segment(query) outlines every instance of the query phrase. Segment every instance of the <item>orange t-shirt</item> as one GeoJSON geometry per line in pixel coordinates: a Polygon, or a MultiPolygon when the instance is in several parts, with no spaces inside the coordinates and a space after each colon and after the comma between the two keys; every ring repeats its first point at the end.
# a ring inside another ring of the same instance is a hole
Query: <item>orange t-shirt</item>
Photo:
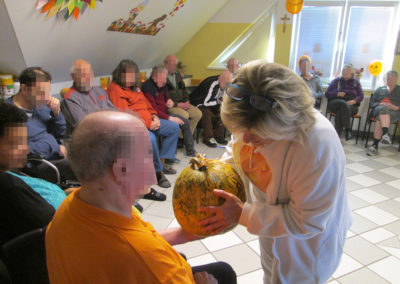
{"type": "Polygon", "coordinates": [[[380,101],[382,102],[380,103],[392,103],[390,99],[387,97],[386,97],[380,101]]]}
{"type": "Polygon", "coordinates": [[[46,232],[46,253],[48,270],[51,283],[141,283],[194,283],[191,267],[181,255],[164,239],[157,233],[150,223],[145,222],[134,214],[131,219],[115,213],[89,205],[80,200],[78,195],[80,188],[67,197],[57,211],[46,232]]]}
{"type": "Polygon", "coordinates": [[[137,113],[142,119],[146,127],[149,129],[152,121],[152,115],[158,115],[157,111],[156,111],[148,101],[140,89],[137,89],[134,91],[128,88],[123,88],[113,82],[108,87],[107,91],[109,98],[116,108],[121,110],[125,110],[129,109],[137,113]]]}

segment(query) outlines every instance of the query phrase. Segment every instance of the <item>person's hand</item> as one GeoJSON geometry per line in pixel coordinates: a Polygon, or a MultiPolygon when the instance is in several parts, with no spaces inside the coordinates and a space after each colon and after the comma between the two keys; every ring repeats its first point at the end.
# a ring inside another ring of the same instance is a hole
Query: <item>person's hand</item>
{"type": "Polygon", "coordinates": [[[345,92],[338,92],[337,95],[339,97],[344,97],[345,96],[345,92]]]}
{"type": "Polygon", "coordinates": [[[177,117],[171,116],[170,115],[169,120],[174,122],[180,125],[183,125],[184,124],[184,120],[183,122],[180,118],[177,117]]]}
{"type": "Polygon", "coordinates": [[[350,100],[346,102],[348,105],[352,105],[356,104],[356,101],[354,100],[350,100]]]}
{"type": "Polygon", "coordinates": [[[184,109],[186,109],[186,103],[179,103],[178,102],[177,107],[184,109]]]}
{"type": "Polygon", "coordinates": [[[386,102],[380,102],[379,105],[389,107],[390,103],[386,102]]]}
{"type": "Polygon", "coordinates": [[[204,271],[202,272],[196,272],[193,276],[196,284],[218,284],[218,282],[214,277],[213,275],[208,273],[204,271]]]}
{"type": "Polygon", "coordinates": [[[153,116],[152,119],[151,125],[150,126],[150,130],[158,130],[160,127],[160,121],[158,117],[157,116],[153,116]]]}
{"type": "Polygon", "coordinates": [[[53,97],[50,97],[50,99],[47,105],[50,108],[56,118],[59,115],[60,111],[60,102],[57,98],[53,97]]]}
{"type": "Polygon", "coordinates": [[[184,107],[185,110],[188,110],[190,106],[190,102],[188,101],[183,104],[185,104],[184,107]]]}
{"type": "Polygon", "coordinates": [[[167,108],[172,108],[174,106],[174,102],[170,99],[168,99],[166,103],[167,108]]]}
{"type": "Polygon", "coordinates": [[[199,212],[206,212],[211,214],[212,216],[208,218],[204,219],[199,222],[199,225],[203,231],[209,234],[213,235],[217,234],[221,232],[227,228],[237,224],[241,215],[244,205],[242,201],[234,195],[223,190],[214,189],[214,195],[222,198],[226,201],[220,206],[213,206],[203,207],[199,208],[199,212]]]}
{"type": "Polygon", "coordinates": [[[61,156],[66,157],[67,153],[67,151],[64,145],[59,145],[60,148],[59,153],[61,156]]]}

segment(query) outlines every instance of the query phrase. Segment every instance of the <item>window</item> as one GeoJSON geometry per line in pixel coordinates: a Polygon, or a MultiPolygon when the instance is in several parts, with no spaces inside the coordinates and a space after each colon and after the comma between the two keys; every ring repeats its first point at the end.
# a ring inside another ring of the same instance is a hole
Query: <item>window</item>
{"type": "MultiPolygon", "coordinates": [[[[295,17],[292,39],[292,51],[289,66],[298,72],[297,60],[304,54],[309,55],[312,59],[312,66],[318,71],[322,73],[321,78],[326,86],[332,79],[340,75],[344,64],[351,64],[357,69],[364,68],[360,81],[364,89],[375,89],[376,79],[368,72],[368,65],[375,60],[382,60],[384,71],[390,70],[393,62],[396,37],[400,19],[398,8],[399,1],[375,1],[344,0],[340,1],[305,1],[305,5],[301,13],[295,17]]],[[[382,72],[378,79],[385,74],[382,72]]]]}

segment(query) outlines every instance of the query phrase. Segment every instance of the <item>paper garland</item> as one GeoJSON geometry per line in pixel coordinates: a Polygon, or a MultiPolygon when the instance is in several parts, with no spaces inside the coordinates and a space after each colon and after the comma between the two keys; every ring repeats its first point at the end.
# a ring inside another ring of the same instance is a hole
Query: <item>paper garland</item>
{"type": "Polygon", "coordinates": [[[180,9],[184,7],[186,0],[176,0],[172,9],[168,14],[164,14],[150,22],[146,24],[140,21],[134,22],[137,17],[139,13],[143,11],[150,0],[145,0],[130,11],[129,18],[125,20],[121,18],[112,22],[107,30],[110,31],[124,32],[127,33],[149,35],[156,35],[161,29],[165,28],[165,24],[162,22],[174,16],[180,9]]]}
{"type": "Polygon", "coordinates": [[[79,16],[88,5],[91,9],[95,9],[96,5],[96,1],[102,2],[103,0],[38,0],[36,6],[36,10],[41,10],[41,13],[46,13],[47,11],[46,19],[51,17],[56,14],[65,12],[64,17],[65,20],[68,20],[71,15],[78,21],[79,16]]]}

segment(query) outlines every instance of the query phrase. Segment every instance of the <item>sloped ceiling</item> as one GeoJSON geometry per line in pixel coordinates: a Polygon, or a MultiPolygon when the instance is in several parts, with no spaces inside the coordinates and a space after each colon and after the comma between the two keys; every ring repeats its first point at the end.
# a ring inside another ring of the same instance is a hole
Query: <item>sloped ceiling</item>
{"type": "MultiPolygon", "coordinates": [[[[98,2],[95,11],[87,8],[77,21],[71,18],[66,21],[61,17],[53,17],[46,20],[45,15],[35,9],[36,0],[4,0],[9,17],[2,17],[5,12],[1,12],[1,24],[0,35],[3,40],[10,38],[7,49],[1,50],[0,63],[0,71],[5,71],[18,73],[22,68],[18,70],[9,70],[16,62],[20,62],[15,66],[19,67],[24,59],[25,66],[41,66],[52,74],[54,82],[70,80],[69,70],[73,61],[78,58],[87,59],[92,65],[96,76],[110,74],[121,59],[129,58],[134,60],[142,70],[161,63],[166,55],[177,53],[198,31],[228,0],[187,0],[184,7],[176,13],[176,15],[165,22],[166,27],[154,36],[123,33],[107,31],[107,27],[114,21],[120,18],[128,18],[130,10],[137,6],[143,0],[105,0],[98,2]],[[7,25],[3,25],[3,21],[12,21],[7,25]],[[11,38],[14,32],[14,40],[11,38]]],[[[176,0],[150,0],[147,6],[135,20],[146,23],[167,13],[171,10],[176,0]]]]}

